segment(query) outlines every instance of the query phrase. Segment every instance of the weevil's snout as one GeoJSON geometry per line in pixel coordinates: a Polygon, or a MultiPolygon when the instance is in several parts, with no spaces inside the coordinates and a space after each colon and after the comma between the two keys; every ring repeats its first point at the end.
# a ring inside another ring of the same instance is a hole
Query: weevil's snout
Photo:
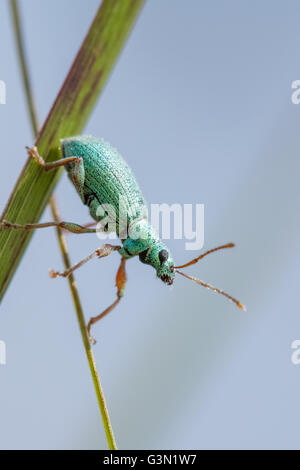
{"type": "Polygon", "coordinates": [[[174,265],[173,261],[170,257],[169,253],[165,250],[161,250],[160,253],[160,258],[166,257],[163,261],[161,258],[159,267],[157,270],[157,275],[164,283],[168,285],[172,285],[174,281],[175,275],[174,265]],[[167,253],[162,253],[162,252],[166,252],[167,253]]]}

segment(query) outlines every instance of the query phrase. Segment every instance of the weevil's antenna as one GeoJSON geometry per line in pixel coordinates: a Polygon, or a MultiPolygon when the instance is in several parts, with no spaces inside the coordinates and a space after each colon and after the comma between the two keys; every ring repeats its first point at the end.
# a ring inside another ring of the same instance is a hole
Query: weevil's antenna
{"type": "Polygon", "coordinates": [[[246,307],[240,302],[225,292],[215,287],[196,278],[192,276],[190,276],[176,269],[176,272],[185,277],[191,280],[192,280],[198,284],[203,286],[216,292],[224,296],[233,302],[239,308],[244,311],[246,311],[246,307]]]}
{"type": "Polygon", "coordinates": [[[184,268],[196,263],[201,259],[208,255],[209,254],[219,250],[227,248],[231,248],[235,246],[233,243],[229,243],[225,245],[224,245],[211,249],[200,255],[196,258],[185,264],[178,266],[174,266],[175,269],[180,268],[184,268]]]}

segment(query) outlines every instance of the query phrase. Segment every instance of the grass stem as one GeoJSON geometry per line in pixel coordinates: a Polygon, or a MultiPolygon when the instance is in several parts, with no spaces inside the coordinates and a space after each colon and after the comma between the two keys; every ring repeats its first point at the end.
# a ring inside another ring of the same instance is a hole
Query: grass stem
{"type": "MultiPolygon", "coordinates": [[[[68,276],[68,282],[79,326],[82,338],[94,385],[97,398],[103,422],[109,449],[113,450],[117,449],[116,443],[104,395],[97,370],[95,360],[87,332],[86,328],[84,315],[78,291],[73,273],[68,276]]],[[[11,0],[10,3],[19,62],[22,74],[24,89],[33,133],[36,138],[39,127],[36,109],[26,57],[19,10],[18,0],[11,0]]],[[[68,252],[66,241],[61,229],[58,226],[56,229],[58,241],[64,264],[66,270],[71,267],[70,258],[68,252]]],[[[58,209],[54,196],[50,199],[50,207],[54,221],[59,222],[60,220],[58,209]]]]}

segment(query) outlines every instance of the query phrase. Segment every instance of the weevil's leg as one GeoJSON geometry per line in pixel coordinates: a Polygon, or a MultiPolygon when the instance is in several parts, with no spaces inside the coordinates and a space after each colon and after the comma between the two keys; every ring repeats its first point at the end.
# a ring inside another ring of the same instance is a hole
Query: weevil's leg
{"type": "Polygon", "coordinates": [[[125,263],[126,262],[125,258],[121,258],[121,263],[116,276],[117,295],[117,299],[106,309],[100,314],[98,316],[92,317],[90,319],[87,326],[87,331],[91,342],[96,343],[95,339],[91,336],[90,331],[92,325],[97,322],[113,310],[120,301],[123,296],[126,285],[127,277],[126,278],[125,263]]]}
{"type": "Polygon", "coordinates": [[[85,224],[83,224],[83,227],[87,228],[92,227],[98,224],[98,223],[97,221],[93,221],[85,224]]]}
{"type": "Polygon", "coordinates": [[[94,226],[98,224],[100,222],[94,221],[92,222],[90,222],[82,225],[82,227],[87,228],[93,227],[94,226]]]}
{"type": "Polygon", "coordinates": [[[33,148],[26,147],[28,154],[33,157],[38,164],[46,171],[48,171],[57,168],[61,166],[64,166],[72,162],[76,162],[80,164],[82,163],[82,158],[80,157],[71,157],[65,158],[51,162],[48,163],[44,161],[44,159],[40,156],[38,152],[37,147],[31,147],[33,148]]]}
{"type": "Polygon", "coordinates": [[[100,248],[91,253],[91,254],[76,264],[74,266],[63,272],[58,272],[51,269],[50,272],[50,277],[55,278],[59,276],[63,277],[67,277],[74,271],[79,268],[97,255],[100,258],[106,257],[114,251],[118,251],[122,247],[108,244],[106,244],[100,248]]]}
{"type": "Polygon", "coordinates": [[[23,225],[15,223],[9,222],[4,219],[0,223],[0,230],[5,229],[30,230],[41,228],[54,227],[59,227],[70,232],[75,233],[95,233],[100,230],[96,228],[90,228],[82,226],[78,224],[63,221],[59,222],[48,222],[37,224],[25,224],[23,225]]]}

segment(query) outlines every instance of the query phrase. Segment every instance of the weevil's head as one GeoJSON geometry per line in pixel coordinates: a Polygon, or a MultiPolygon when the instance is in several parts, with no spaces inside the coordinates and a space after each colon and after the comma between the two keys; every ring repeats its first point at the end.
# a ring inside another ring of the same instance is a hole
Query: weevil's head
{"type": "Polygon", "coordinates": [[[135,237],[133,237],[132,230],[130,236],[123,241],[123,247],[120,251],[120,254],[125,258],[129,258],[138,255],[141,262],[152,266],[156,271],[157,275],[162,281],[168,285],[172,285],[175,277],[174,263],[170,252],[166,245],[161,240],[151,225],[145,220],[140,220],[134,224],[134,229],[135,237]]]}
{"type": "Polygon", "coordinates": [[[168,285],[172,285],[175,277],[174,263],[169,249],[165,246],[161,240],[160,240],[154,244],[149,246],[149,248],[139,253],[139,257],[140,261],[146,264],[153,266],[156,271],[157,275],[162,281],[168,285]]]}

